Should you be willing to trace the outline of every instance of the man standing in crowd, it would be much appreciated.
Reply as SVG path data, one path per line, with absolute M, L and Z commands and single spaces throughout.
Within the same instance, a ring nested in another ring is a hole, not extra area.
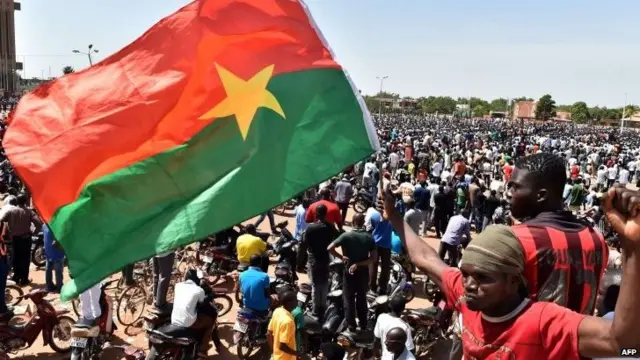
M 402 319 L 406 304 L 406 300 L 401 296 L 394 296 L 389 302 L 390 312 L 381 314 L 379 315 L 374 328 L 374 335 L 376 339 L 376 343 L 381 342 L 382 354 L 381 360 L 394 360 L 394 355 L 386 345 L 387 334 L 394 328 L 400 328 L 404 330 L 406 334 L 406 341 L 405 346 L 407 350 L 411 351 L 414 349 L 414 345 L 410 326 Z
M 296 336 L 296 329 L 295 320 L 291 312 L 297 307 L 297 301 L 295 293 L 291 291 L 286 291 L 279 296 L 279 300 L 282 305 L 274 311 L 268 326 L 268 332 L 267 336 L 268 342 L 273 352 L 272 357 L 275 360 L 296 360 L 304 355 L 297 351 Z
M 327 209 L 325 205 L 321 204 L 316 207 L 315 212 L 316 219 L 314 223 L 309 225 L 304 235 L 304 241 L 307 245 L 309 259 L 308 266 L 309 274 L 312 285 L 313 315 L 321 321 L 323 317 L 329 288 L 329 265 L 330 259 L 327 249 L 330 244 L 336 239 L 339 234 L 335 227 L 326 221 Z
M 347 174 L 344 174 L 340 181 L 337 182 L 335 186 L 335 199 L 338 206 L 341 212 L 341 223 L 344 224 L 349 206 L 350 201 L 353 195 L 353 188 Z
M 454 216 L 450 219 L 445 232 L 440 241 L 439 256 L 444 262 L 446 255 L 448 258 L 448 262 L 450 266 L 457 267 L 458 261 L 458 247 L 461 243 L 465 247 L 471 241 L 470 228 L 470 223 L 468 219 L 468 210 L 464 209 L 460 214 Z M 466 241 L 463 242 L 463 235 L 466 236 Z
M 45 255 L 46 259 L 45 278 L 46 289 L 48 292 L 59 293 L 62 287 L 63 283 L 64 253 L 61 251 L 60 246 L 54 238 L 47 225 L 43 225 L 42 229 L 43 231 L 43 238 Z M 54 282 L 54 274 L 55 276 L 55 285 Z
M 391 262 L 391 246 L 392 228 L 390 222 L 384 219 L 379 211 L 374 210 L 367 213 L 368 219 L 365 220 L 369 227 L 365 229 L 371 233 L 375 242 L 377 251 L 376 252 L 377 255 L 370 264 L 369 283 L 369 289 L 373 292 L 383 296 L 387 291 L 387 285 L 389 281 Z M 380 277 L 378 282 L 378 262 L 380 265 Z M 378 288 L 378 284 L 381 286 Z
M 374 261 L 378 257 L 375 242 L 371 234 L 364 230 L 364 216 L 356 213 L 353 217 L 353 230 L 342 234 L 328 246 L 327 250 L 335 257 L 341 259 L 347 268 L 344 274 L 344 285 L 343 294 L 345 310 L 345 317 L 349 331 L 355 332 L 357 328 L 356 319 L 356 313 L 362 330 L 367 326 L 367 303 L 366 294 L 368 290 L 367 286 L 369 283 L 369 267 Z M 336 251 L 336 247 L 341 247 L 341 254 Z
M 321 199 L 311 204 L 308 209 L 306 214 L 305 219 L 307 223 L 313 223 L 316 218 L 315 214 L 317 206 L 323 205 L 327 208 L 327 212 L 326 221 L 330 224 L 336 225 L 341 232 L 343 231 L 343 225 L 340 210 L 337 205 L 337 204 L 331 201 L 331 189 L 325 188 L 319 191 L 319 195 Z
M 15 200 L 15 203 L 12 199 L 7 206 L 3 207 L 0 217 L 0 222 L 6 222 L 12 238 L 13 250 L 13 264 L 14 272 L 13 279 L 19 286 L 25 286 L 29 284 L 29 266 L 31 258 L 31 237 L 32 233 L 30 224 L 34 223 L 41 227 L 41 221 L 35 216 L 34 212 L 26 208 L 27 204 L 27 196 L 21 193 Z

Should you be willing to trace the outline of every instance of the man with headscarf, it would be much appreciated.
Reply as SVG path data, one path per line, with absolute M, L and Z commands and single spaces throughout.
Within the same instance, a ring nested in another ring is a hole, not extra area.
M 622 269 L 624 274 L 616 309 L 616 318 L 613 322 L 578 313 L 549 302 L 532 302 L 527 296 L 525 281 L 525 261 L 519 239 L 511 228 L 500 225 L 491 226 L 484 231 L 468 246 L 463 255 L 460 270 L 449 267 L 441 261 L 434 249 L 416 235 L 395 210 L 393 196 L 387 195 L 384 204 L 385 212 L 405 244 L 412 262 L 440 286 L 447 300 L 447 304 L 461 314 L 464 328 L 462 338 L 465 357 L 484 359 L 536 359 L 562 360 L 619 355 L 623 349 L 636 347 L 640 342 L 640 335 L 634 330 L 640 320 L 640 310 L 637 306 L 640 296 L 640 192 L 618 187 L 608 190 L 604 203 L 605 214 L 614 229 L 620 234 L 626 248 Z

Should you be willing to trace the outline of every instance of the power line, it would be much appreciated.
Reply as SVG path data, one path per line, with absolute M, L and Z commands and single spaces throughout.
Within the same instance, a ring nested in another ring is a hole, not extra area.
M 67 57 L 74 56 L 74 54 L 18 54 L 15 56 L 20 57 Z

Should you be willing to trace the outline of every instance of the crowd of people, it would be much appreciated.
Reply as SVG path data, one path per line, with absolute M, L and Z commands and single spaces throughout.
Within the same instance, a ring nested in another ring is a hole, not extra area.
M 275 359 L 305 358 L 304 322 L 325 320 L 332 262 L 339 260 L 345 267 L 342 293 L 347 334 L 367 331 L 367 295 L 387 295 L 392 257 L 405 264 L 411 279 L 422 273 L 439 287 L 446 308 L 458 320 L 449 359 L 487 359 L 566 359 L 615 357 L 627 348 L 640 348 L 640 337 L 632 330 L 640 315 L 633 305 L 640 299 L 640 265 L 637 258 L 640 247 L 640 195 L 635 189 L 640 181 L 640 134 L 633 130 L 550 122 L 467 119 L 446 119 L 404 114 L 385 114 L 375 120 L 382 150 L 300 195 L 294 211 L 297 246 L 296 269 L 308 274 L 312 289 L 311 311 L 300 308 L 294 292 L 270 293 L 267 235 L 256 230 L 267 219 L 273 232 L 278 231 L 273 211 L 268 211 L 237 234 L 231 228 L 216 234 L 216 245 L 223 245 L 240 263 L 239 285 L 244 311 L 270 317 L 265 339 Z M 165 301 L 176 255 L 168 253 L 154 257 L 154 314 L 169 314 L 172 325 L 199 330 L 202 357 L 206 356 L 211 338 L 217 349 L 222 346 L 213 326 L 217 310 L 205 307 L 207 296 L 194 272 L 187 272 L 184 282 L 177 283 L 172 307 Z M 1 238 L 13 251 L 0 247 L 0 288 L 3 292 L 11 263 L 14 282 L 27 285 L 31 234 L 42 225 L 29 206 L 29 198 L 5 160 L 6 170 L 2 174 L 4 205 L 0 211 L 0 220 L 10 232 Z M 389 313 L 378 316 L 372 332 L 382 359 L 404 360 L 415 359 L 411 325 L 402 319 L 407 299 L 398 295 L 389 300 Z M 44 224 L 43 228 L 47 261 L 47 291 L 60 292 L 64 253 Z M 99 316 L 99 284 L 81 295 L 83 321 L 91 325 Z M 325 359 L 343 359 L 346 351 L 333 341 L 321 345 Z M 349 207 L 356 198 L 363 211 L 348 217 Z M 440 240 L 439 249 L 434 249 L 423 240 L 428 236 Z M 127 283 L 134 281 L 131 267 L 122 271 Z M 10 310 L 0 300 L 0 314 L 10 317 Z

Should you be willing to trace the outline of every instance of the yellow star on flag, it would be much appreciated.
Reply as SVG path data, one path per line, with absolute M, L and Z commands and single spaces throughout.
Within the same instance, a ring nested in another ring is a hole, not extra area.
M 243 80 L 231 72 L 216 63 L 215 65 L 226 93 L 227 97 L 219 103 L 212 109 L 202 115 L 199 119 L 204 120 L 219 118 L 235 115 L 243 140 L 245 139 L 258 108 L 262 107 L 270 109 L 286 119 L 285 115 L 278 101 L 272 93 L 266 89 L 267 85 L 273 74 L 274 65 L 269 65 L 260 71 L 248 80 Z

